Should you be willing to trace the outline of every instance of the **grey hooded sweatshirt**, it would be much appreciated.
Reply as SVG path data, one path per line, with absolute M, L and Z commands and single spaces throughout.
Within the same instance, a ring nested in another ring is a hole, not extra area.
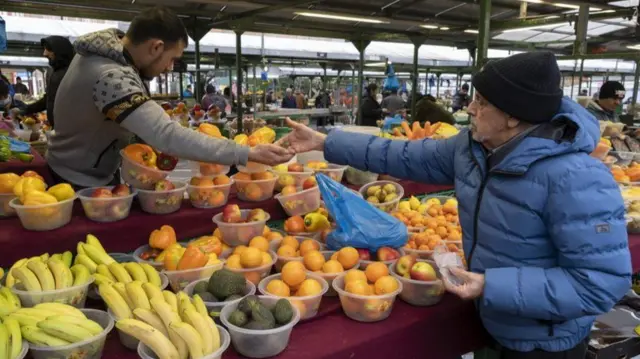
M 55 101 L 56 133 L 52 140 L 47 153 L 48 164 L 58 175 L 75 185 L 84 186 L 100 186 L 110 183 L 120 164 L 119 152 L 136 135 L 148 144 L 161 152 L 185 159 L 229 165 L 247 164 L 249 147 L 241 146 L 230 140 L 213 139 L 201 133 L 183 127 L 170 119 L 161 106 L 152 100 L 145 84 L 124 49 L 121 40 L 124 34 L 115 28 L 85 35 L 74 43 L 76 54 L 58 90 Z
M 588 104 L 586 108 L 591 114 L 595 116 L 597 120 L 602 121 L 620 122 L 618 116 L 615 112 L 608 111 L 602 108 L 595 100 L 591 100 Z

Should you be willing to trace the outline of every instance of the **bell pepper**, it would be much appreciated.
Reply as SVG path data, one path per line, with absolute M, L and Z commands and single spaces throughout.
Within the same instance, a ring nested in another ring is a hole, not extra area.
M 240 145 L 248 145 L 248 136 L 245 134 L 239 134 L 234 137 L 234 142 L 235 142 Z
M 253 132 L 251 136 L 255 136 L 259 138 L 259 143 L 264 144 L 274 143 L 276 135 L 274 130 L 272 128 L 265 126 Z
M 190 246 L 196 246 L 206 254 L 215 253 L 216 255 L 220 255 L 222 251 L 222 244 L 219 239 L 213 236 L 203 236 L 198 239 L 194 241 L 189 243 Z
M 149 237 L 149 243 L 150 247 L 164 250 L 168 248 L 177 242 L 176 234 L 174 229 L 168 225 L 164 225 L 159 229 L 153 230 Z
M 199 268 L 203 267 L 208 261 L 208 257 L 199 247 L 189 245 L 182 256 L 179 261 L 177 267 L 178 270 L 183 270 Z
M 157 157 L 156 163 L 159 170 L 168 171 L 172 171 L 176 166 L 178 162 L 178 158 L 175 157 L 164 153 L 159 153 Z
M 217 126 L 207 123 L 199 124 L 198 131 L 207 135 L 211 137 L 219 138 L 223 137 L 220 132 L 219 128 Z M 204 114 L 203 112 L 202 115 Z
M 174 250 L 183 247 L 178 243 L 176 242 L 164 250 L 161 251 L 160 254 L 157 255 L 155 259 L 156 262 L 163 263 L 165 258 L 167 254 Z
M 36 206 L 38 207 L 28 209 L 29 214 L 33 216 L 42 217 L 46 218 L 55 215 L 59 210 L 58 206 L 46 206 L 39 208 L 42 205 L 53 204 L 58 203 L 58 200 L 53 196 L 43 191 L 36 190 L 32 190 L 25 194 L 23 201 L 21 200 L 23 205 L 28 206 Z
M 169 271 L 174 271 L 178 269 L 178 265 L 183 255 L 186 251 L 186 249 L 182 247 L 178 247 L 169 251 L 165 254 L 164 261 L 164 268 Z
M 13 193 L 13 189 L 17 183 L 21 178 L 21 177 L 14 173 L 7 172 L 9 173 L 4 173 L 0 174 L 0 193 Z
M 316 232 L 321 231 L 325 229 L 330 228 L 330 223 L 326 217 L 318 213 L 308 213 L 304 218 L 304 227 L 307 232 Z
M 215 265 L 214 264 L 220 263 L 220 260 L 216 254 L 217 253 L 209 253 L 207 256 L 208 260 L 205 266 Z
M 124 148 L 123 152 L 126 157 L 132 161 L 141 165 L 151 167 L 155 167 L 156 165 L 157 156 L 153 149 L 149 146 L 144 144 L 130 144 Z
M 47 193 L 52 195 L 59 201 L 63 201 L 75 197 L 75 192 L 71 185 L 67 183 L 62 183 L 53 186 L 47 190 Z
M 13 189 L 14 194 L 19 197 L 21 202 L 24 203 L 24 197 L 28 192 L 36 190 L 44 192 L 46 189 L 46 185 L 43 181 L 38 178 L 34 177 L 22 177 L 15 185 Z

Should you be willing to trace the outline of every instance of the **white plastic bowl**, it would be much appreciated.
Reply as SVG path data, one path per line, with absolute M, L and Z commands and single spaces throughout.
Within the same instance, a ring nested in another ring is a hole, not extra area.
M 427 262 L 433 267 L 436 272 L 438 279 L 434 281 L 421 281 L 403 277 L 396 272 L 395 263 L 389 265 L 389 273 L 402 284 L 402 290 L 399 295 L 402 300 L 414 306 L 429 306 L 437 304 L 442 298 L 445 292 L 444 284 L 441 279 L 441 274 L 434 261 L 418 259 L 417 262 Z
M 52 204 L 46 204 L 31 206 L 25 206 L 19 203 L 19 199 L 15 198 L 9 202 L 9 206 L 16 211 L 23 227 L 28 230 L 39 231 L 46 231 L 59 228 L 67 224 L 71 221 L 73 204 L 77 196 L 74 195 L 72 198 Z
M 347 182 L 353 185 L 362 186 L 368 183 L 373 182 L 378 180 L 379 175 L 375 173 L 364 171 L 359 170 L 352 167 L 348 167 L 345 172 L 346 176 Z
M 29 343 L 25 340 L 23 340 L 22 343 L 22 348 L 20 352 L 18 354 L 16 358 L 17 359 L 21 359 L 25 358 L 29 349 Z
M 272 179 L 258 180 L 238 180 L 235 175 L 230 177 L 234 180 L 237 192 L 238 199 L 249 202 L 259 202 L 264 201 L 272 197 L 278 177 L 276 174 Z
M 300 320 L 304 320 L 309 319 L 317 315 L 323 295 L 328 291 L 329 287 L 328 283 L 319 274 L 306 272 L 307 279 L 315 279 L 322 287 L 321 292 L 316 295 L 298 297 L 298 296 L 281 297 L 273 295 L 266 290 L 267 285 L 273 280 L 281 280 L 282 276 L 281 274 L 275 274 L 267 277 L 260 282 L 257 289 L 264 295 L 279 298 L 283 298 L 288 299 L 292 306 L 296 307 L 300 313 Z
M 220 230 L 224 242 L 228 245 L 233 247 L 241 245 L 247 245 L 252 238 L 262 235 L 265 226 L 270 217 L 270 216 L 267 212 L 265 220 L 246 223 L 226 223 L 222 221 L 223 213 L 219 213 L 212 217 L 212 220 Z M 251 210 L 241 210 L 241 215 L 243 220 L 247 218 Z
M 128 217 L 134 196 L 138 193 L 134 188 L 128 196 L 116 196 L 109 198 L 95 198 L 90 196 L 95 189 L 102 188 L 106 188 L 112 190 L 113 186 L 108 187 L 96 187 L 88 188 L 78 191 L 77 195 L 81 202 L 86 215 L 91 220 L 99 222 L 114 222 Z
M 179 210 L 184 198 L 184 193 L 187 187 L 186 183 L 180 182 L 173 182 L 176 188 L 168 191 L 159 191 L 138 189 L 138 197 L 141 207 L 144 212 L 155 214 L 167 214 L 175 212 Z
M 300 319 L 300 311 L 293 305 L 294 315 L 290 322 L 280 327 L 268 330 L 256 330 L 246 329 L 233 325 L 228 321 L 228 317 L 237 307 L 238 303 L 233 303 L 225 306 L 222 310 L 220 317 L 221 321 L 228 330 L 231 338 L 231 342 L 237 352 L 243 356 L 251 358 L 265 358 L 274 356 L 285 350 L 289 342 L 291 332 Z M 280 298 L 268 296 L 258 296 L 259 299 L 267 308 L 272 309 Z
M 249 281 L 255 285 L 258 285 L 262 279 L 266 277 L 270 272 L 272 267 L 276 263 L 277 257 L 276 253 L 272 251 L 268 252 L 272 259 L 270 263 L 253 268 L 239 269 L 234 268 L 230 268 L 225 265 L 225 269 L 237 273 L 244 275 L 246 280 Z M 231 254 L 230 250 L 221 257 L 225 259 Z
M 170 285 L 173 291 L 176 292 L 183 290 L 189 284 L 197 280 L 210 278 L 212 274 L 224 266 L 224 262 L 223 260 L 216 264 L 199 268 L 185 270 L 167 271 L 166 270 L 162 272 L 167 276 Z
M 388 213 L 390 213 L 396 210 L 400 201 L 404 195 L 404 188 L 398 183 L 390 181 L 377 181 L 375 182 L 369 183 L 361 187 L 359 191 L 365 200 L 367 199 L 367 189 L 372 186 L 378 186 L 383 187 L 384 185 L 391 184 L 395 186 L 396 190 L 396 197 L 394 200 L 382 203 L 370 203 L 374 206 Z
M 169 175 L 170 171 L 164 171 L 144 166 L 134 162 L 127 158 L 121 150 L 120 154 L 122 158 L 121 171 L 121 176 L 126 183 L 137 189 L 143 189 L 148 190 L 153 189 L 156 183 L 164 179 Z
M 17 288 L 18 284 L 10 289 L 11 291 L 18 296 L 22 304 L 22 307 L 32 307 L 38 304 L 43 303 L 53 302 L 71 305 L 77 308 L 84 308 L 86 299 L 90 286 L 95 280 L 93 276 L 90 276 L 88 281 L 83 284 L 67 288 L 47 291 L 35 292 L 31 292 Z
M 289 217 L 293 216 L 304 215 L 319 209 L 321 202 L 321 197 L 319 187 L 315 186 L 315 187 L 285 196 L 279 194 L 274 197 L 278 200 L 280 204 Z
M 288 257 L 277 255 L 277 252 L 281 244 L 282 240 L 276 240 L 270 242 L 270 250 L 276 253 L 277 259 L 275 263 L 275 268 L 277 272 L 280 272 L 283 266 L 287 263 L 291 261 L 295 261 L 302 262 L 303 258 L 302 256 L 296 257 Z M 323 251 L 325 248 L 324 244 L 314 238 L 301 236 L 294 236 L 300 245 L 304 240 L 312 240 L 319 245 L 319 251 Z
M 391 313 L 396 297 L 403 290 L 402 282 L 398 281 L 398 289 L 392 293 L 381 295 L 374 295 L 366 296 L 349 293 L 344 290 L 344 278 L 346 274 L 344 273 L 334 279 L 332 286 L 339 296 L 343 310 L 348 317 L 354 320 L 362 322 L 376 322 L 386 319 Z
M 220 312 L 225 305 L 230 304 L 237 303 L 245 297 L 249 295 L 254 295 L 256 292 L 256 285 L 246 279 L 246 286 L 245 293 L 243 297 L 239 299 L 229 301 L 213 302 L 203 301 L 209 312 Z M 208 282 L 210 279 L 204 279 L 191 283 L 186 287 L 185 286 L 184 292 L 191 297 L 195 294 L 194 289 L 197 284 L 201 282 Z
M 140 255 L 151 248 L 148 244 L 143 246 L 139 247 L 133 252 L 133 257 L 136 262 L 143 263 L 147 263 L 157 269 L 155 270 L 161 271 L 164 267 L 164 262 L 157 262 L 153 260 L 149 261 L 150 260 L 145 260 L 140 257 Z
M 220 339 L 220 346 L 217 350 L 210 354 L 202 357 L 201 359 L 218 359 L 222 358 L 223 353 L 227 350 L 230 344 L 230 336 L 226 329 L 221 326 L 217 325 L 219 331 Z M 145 343 L 140 342 L 137 348 L 137 352 L 140 358 L 145 359 L 156 359 L 158 358 L 153 351 L 144 344 Z
M 29 350 L 33 359 L 57 359 L 80 358 L 87 358 L 96 359 L 101 358 L 107 335 L 114 327 L 114 321 L 107 312 L 93 309 L 82 309 L 82 311 L 88 319 L 93 320 L 104 328 L 103 332 L 87 340 L 60 347 L 48 347 L 38 346 L 30 343 Z
M 333 164 L 329 164 L 327 169 L 318 169 L 313 172 L 317 174 L 321 173 L 327 176 L 333 180 L 339 183 L 341 182 L 344 174 L 348 166 L 344 166 Z
M 199 186 L 187 185 L 187 192 L 191 203 L 194 207 L 206 209 L 211 208 L 218 208 L 227 204 L 229 197 L 229 193 L 234 182 L 232 179 L 229 184 L 224 185 L 204 186 Z
M 198 176 L 212 178 L 220 175 L 224 175 L 228 174 L 230 170 L 230 166 L 218 164 L 193 161 L 190 161 L 190 168 L 192 172 L 193 176 Z
M 13 194 L 14 193 L 2 193 L 4 194 L 0 194 L 0 217 L 11 217 L 16 215 L 16 210 L 8 204 L 14 199 L 18 197 Z
M 250 174 L 269 171 L 271 168 L 270 166 L 261 164 L 254 162 L 248 162 L 246 166 L 238 165 L 236 166 L 239 172 L 248 173 Z
M 273 171 L 279 178 L 275 186 L 275 191 L 281 191 L 285 186 L 289 185 L 293 185 L 298 188 L 302 187 L 304 181 L 310 177 L 314 174 L 313 170 L 305 167 L 303 172 L 289 172 Z
M 138 345 L 140 342 L 138 339 L 122 331 L 116 327 L 116 331 L 120 342 L 124 347 L 130 350 L 137 350 Z M 117 322 L 117 319 L 114 313 L 108 307 L 107 312 L 111 319 L 115 322 Z
M 361 259 L 360 262 L 360 268 L 361 270 L 365 270 L 368 265 L 375 262 L 381 262 L 388 266 L 389 265 L 395 262 L 397 259 L 390 260 L 384 261 L 367 260 Z M 398 258 L 404 255 L 405 255 L 405 248 L 396 248 L 396 249 L 399 253 L 400 254 Z M 376 253 L 372 253 L 373 256 Z

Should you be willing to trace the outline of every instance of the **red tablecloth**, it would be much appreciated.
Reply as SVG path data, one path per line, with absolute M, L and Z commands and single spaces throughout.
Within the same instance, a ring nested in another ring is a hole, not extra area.
M 7 162 L 0 162 L 0 173 L 4 173 L 11 172 L 15 173 L 19 175 L 29 170 L 35 171 L 43 177 L 48 184 L 53 183 L 50 171 L 48 169 L 45 159 L 38 153 L 32 148 L 31 152 L 34 156 L 33 162 L 29 163 L 24 163 L 18 160 L 11 160 Z
M 215 229 L 211 219 L 222 209 L 205 210 L 192 207 L 188 201 L 184 201 L 182 207 L 178 212 L 167 215 L 155 215 L 143 213 L 135 201 L 129 217 L 124 220 L 112 223 L 100 223 L 91 221 L 86 217 L 78 200 L 75 205 L 73 218 L 69 224 L 56 230 L 41 232 L 35 232 L 24 230 L 21 225 L 18 218 L 0 219 L 0 247 L 2 251 L 0 258 L 0 266 L 7 267 L 19 259 L 40 254 L 44 252 L 55 253 L 67 250 L 75 250 L 77 242 L 85 239 L 86 234 L 90 233 L 96 235 L 110 252 L 131 252 L 148 241 L 148 237 L 152 230 L 166 224 L 173 226 L 178 235 L 179 239 L 187 239 L 211 233 Z M 270 213 L 272 220 L 284 219 L 286 215 L 277 201 L 272 199 L 263 202 L 253 203 L 241 202 L 234 198 L 230 198 L 229 203 L 238 203 L 242 209 L 261 208 Z M 450 189 L 450 187 L 427 185 L 409 181 L 400 181 L 405 190 L 405 196 L 418 195 Z
M 629 246 L 631 254 L 632 265 L 633 273 L 640 272 L 640 234 L 629 234 Z

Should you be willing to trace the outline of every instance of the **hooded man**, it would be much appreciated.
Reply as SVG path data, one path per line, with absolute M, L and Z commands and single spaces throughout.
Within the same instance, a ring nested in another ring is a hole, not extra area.
M 213 138 L 197 131 L 190 130 L 171 120 L 162 107 L 151 99 L 146 82 L 173 68 L 173 63 L 181 57 L 188 43 L 187 31 L 179 17 L 168 8 L 157 7 L 139 13 L 132 21 L 126 34 L 116 29 L 103 30 L 80 37 L 75 44 L 76 54 L 60 86 L 55 103 L 56 131 L 47 153 L 47 160 L 55 180 L 68 182 L 78 187 L 102 186 L 119 182 L 120 150 L 136 136 L 158 151 L 184 159 L 228 165 L 246 164 L 249 160 L 260 163 L 274 165 L 288 161 L 292 157 L 287 150 L 275 145 L 241 146 L 230 140 Z
M 606 121 L 619 122 L 618 114 L 616 112 L 625 96 L 626 92 L 624 87 L 620 82 L 614 81 L 606 81 L 601 87 L 599 91 L 597 100 L 590 101 L 586 109 L 593 114 L 599 121 Z

